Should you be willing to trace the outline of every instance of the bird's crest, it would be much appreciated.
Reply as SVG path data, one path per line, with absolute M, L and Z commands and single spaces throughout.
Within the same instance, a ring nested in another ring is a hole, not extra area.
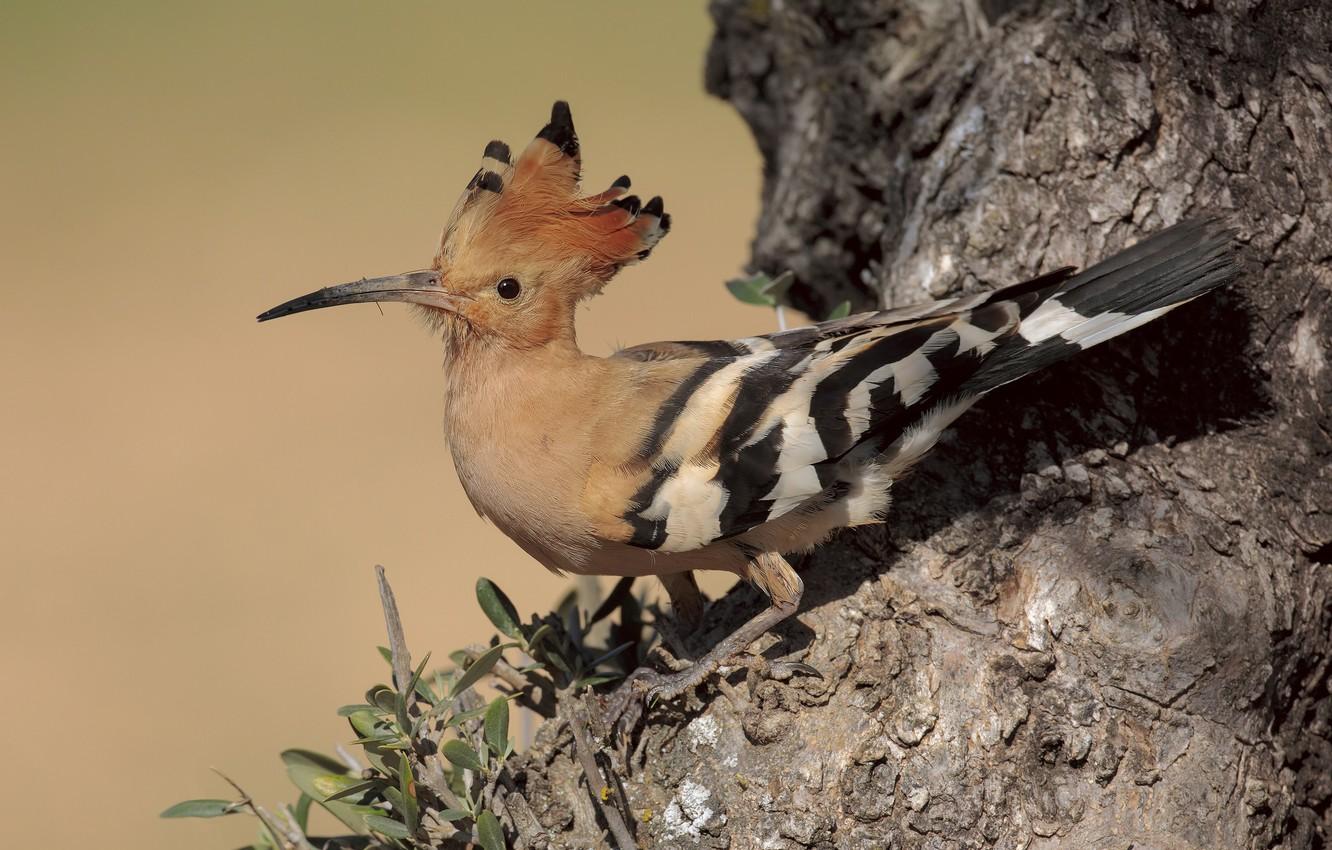
M 627 176 L 618 177 L 607 190 L 588 196 L 580 196 L 581 151 L 567 102 L 557 101 L 552 108 L 550 121 L 515 159 L 507 143 L 495 140 L 486 145 L 480 167 L 461 196 L 443 233 L 434 268 L 447 269 L 478 250 L 491 257 L 513 256 L 572 266 L 586 282 L 583 295 L 594 294 L 624 266 L 645 258 L 671 226 L 660 196 L 643 203 L 637 196 L 626 194 L 631 182 Z

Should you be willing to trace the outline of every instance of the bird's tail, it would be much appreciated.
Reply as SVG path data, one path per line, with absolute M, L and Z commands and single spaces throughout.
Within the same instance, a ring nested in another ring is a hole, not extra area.
M 963 395 L 982 394 L 1144 324 L 1193 299 L 1233 280 L 1240 270 L 1232 245 L 1233 233 L 1219 218 L 1205 218 L 1178 223 L 1079 273 L 1064 271 L 995 291 L 986 302 L 1016 301 L 1022 318 L 1016 332 L 1001 343 L 961 388 Z

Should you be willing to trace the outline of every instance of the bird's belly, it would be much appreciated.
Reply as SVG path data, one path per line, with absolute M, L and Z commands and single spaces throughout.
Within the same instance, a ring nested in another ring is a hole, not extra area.
M 742 573 L 749 559 L 743 550 L 728 542 L 715 544 L 687 552 L 666 553 L 610 541 L 598 541 L 597 547 L 589 552 L 586 564 L 572 571 L 582 574 L 618 576 L 670 575 L 695 570 L 712 570 Z

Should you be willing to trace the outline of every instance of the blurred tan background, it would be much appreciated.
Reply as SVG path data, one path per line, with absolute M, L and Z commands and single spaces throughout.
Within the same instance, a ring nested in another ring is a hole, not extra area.
M 328 750 L 351 735 L 334 711 L 385 673 L 373 647 L 384 639 L 370 566 L 385 563 L 399 594 L 413 650 L 443 652 L 490 633 L 471 593 L 477 575 L 495 577 L 524 612 L 549 606 L 564 586 L 471 512 L 455 478 L 441 434 L 440 349 L 401 305 L 352 307 L 256 325 L 255 313 L 320 285 L 425 266 L 443 221 L 491 137 L 521 147 L 545 122 L 552 99 L 571 100 L 591 187 L 628 171 L 642 197 L 663 193 L 676 227 L 648 263 L 625 272 L 580 318 L 581 342 L 593 353 L 648 339 L 730 336 L 771 330 L 772 314 L 731 301 L 721 282 L 742 267 L 758 203 L 760 163 L 745 126 L 729 107 L 704 95 L 701 72 L 711 27 L 702 4 L 424 2 L 67 3 L 9 0 L 0 7 L 0 446 L 0 669 L 8 762 L 1 775 L 6 847 L 235 847 L 254 835 L 250 819 L 158 822 L 156 813 L 179 798 L 229 795 L 207 766 L 216 764 L 269 804 L 293 798 L 276 753 L 292 745 Z

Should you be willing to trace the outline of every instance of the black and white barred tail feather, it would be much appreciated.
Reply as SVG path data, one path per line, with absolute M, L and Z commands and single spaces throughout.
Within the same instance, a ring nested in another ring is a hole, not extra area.
M 778 527 L 831 528 L 881 520 L 888 504 L 888 487 L 933 445 L 942 430 L 983 395 L 1004 384 L 1141 325 L 1232 279 L 1237 272 L 1227 228 L 1214 219 L 1185 222 L 1163 231 L 1079 274 L 1069 267 L 1008 288 L 908 308 L 865 314 L 766 336 L 733 341 L 663 343 L 624 350 L 619 356 L 647 361 L 689 359 L 699 363 L 659 410 L 638 452 L 642 480 L 623 519 L 632 530 L 631 545 L 668 552 L 688 551 L 725 540 L 764 551 L 780 551 L 800 534 L 777 534 Z
M 964 392 L 983 393 L 1154 320 L 1175 308 L 1232 280 L 1239 270 L 1230 246 L 1234 234 L 1217 219 L 1201 219 L 1181 223 L 1158 233 L 1076 275 L 1072 275 L 1047 292 L 1037 291 L 1037 307 L 1026 310 L 1016 336 L 1004 344 L 963 387 Z M 1007 290 L 1000 289 L 993 296 L 1003 298 Z

